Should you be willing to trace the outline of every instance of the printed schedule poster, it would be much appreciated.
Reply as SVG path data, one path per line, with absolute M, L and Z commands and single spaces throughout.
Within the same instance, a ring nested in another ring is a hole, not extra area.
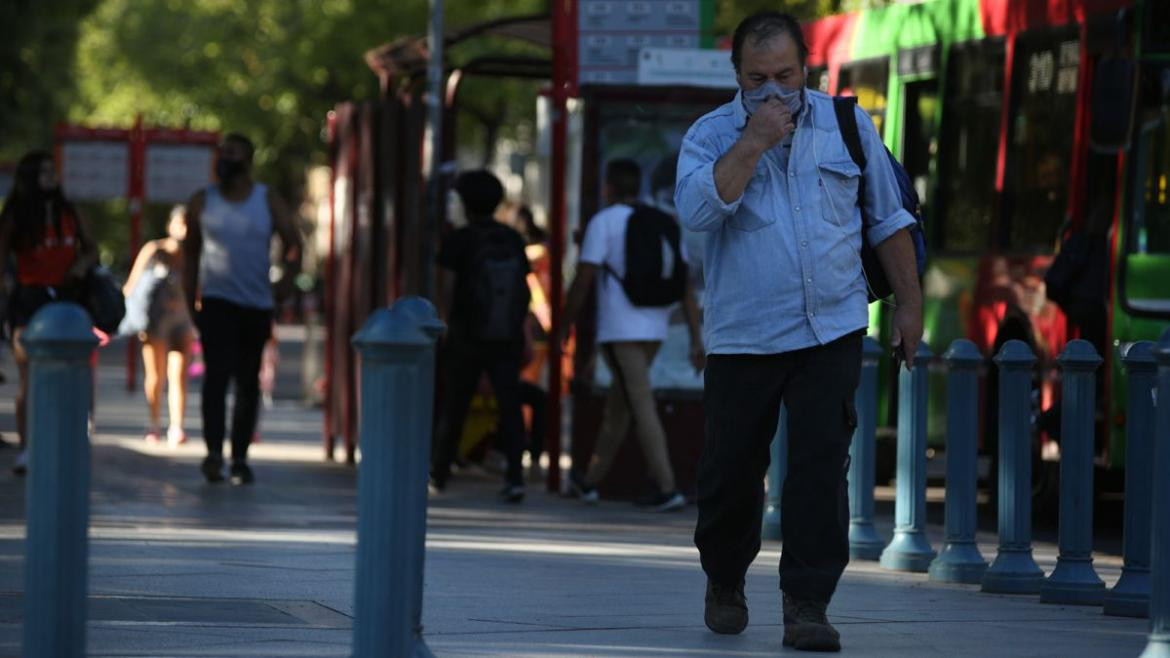
M 705 28 L 701 0 L 581 0 L 578 9 L 578 83 L 583 84 L 606 84 L 615 85 L 634 84 L 638 82 L 639 51 L 646 48 L 696 49 L 700 47 L 701 35 Z
M 128 193 L 129 169 L 129 144 L 125 142 L 105 141 L 64 141 L 62 148 L 62 187 L 68 198 L 78 201 L 100 201 L 126 197 Z
M 145 195 L 147 200 L 153 202 L 179 203 L 187 201 L 195 192 L 210 185 L 212 181 L 214 154 L 214 146 L 203 144 L 153 144 L 146 147 L 145 180 Z

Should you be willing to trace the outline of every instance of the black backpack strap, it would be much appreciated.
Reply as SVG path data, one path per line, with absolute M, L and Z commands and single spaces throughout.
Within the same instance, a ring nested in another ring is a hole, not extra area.
M 859 178 L 857 203 L 859 207 L 864 205 L 865 191 L 865 180 L 864 173 L 867 163 L 867 159 L 862 146 L 855 111 L 857 101 L 856 97 L 848 97 L 836 96 L 832 98 L 839 129 L 843 140 L 852 159 L 863 173 Z M 866 213 L 862 212 L 863 222 L 866 217 Z
M 856 97 L 844 97 L 838 96 L 833 98 L 834 109 L 842 138 L 854 162 L 862 170 L 866 169 L 867 160 L 861 142 L 855 111 Z

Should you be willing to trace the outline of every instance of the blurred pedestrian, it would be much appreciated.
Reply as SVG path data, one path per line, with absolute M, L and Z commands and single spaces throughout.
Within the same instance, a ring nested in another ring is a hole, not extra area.
M 530 300 L 526 279 L 529 270 L 524 241 L 518 232 L 493 218 L 503 196 L 503 187 L 497 178 L 484 169 L 462 173 L 454 183 L 469 224 L 449 234 L 441 244 L 437 260 L 441 270 L 443 297 L 438 305 L 440 314 L 450 327 L 443 346 L 445 370 L 444 395 L 432 459 L 431 486 L 440 491 L 446 486 L 468 409 L 482 373 L 486 373 L 496 397 L 499 412 L 498 429 L 507 457 L 505 484 L 500 495 L 505 501 L 520 502 L 525 494 L 522 461 L 524 442 L 519 386 L 524 347 L 523 328 Z
M 75 207 L 62 193 L 52 155 L 43 151 L 34 151 L 23 156 L 17 166 L 13 186 L 0 213 L 0 272 L 5 271 L 9 257 L 16 259 L 16 288 L 8 293 L 8 322 L 11 330 L 12 346 L 19 376 L 19 387 L 15 401 L 20 452 L 13 466 L 13 472 L 22 476 L 27 470 L 27 423 L 28 357 L 21 342 L 23 331 L 36 312 L 44 305 L 57 300 L 81 303 L 87 271 L 97 262 L 97 252 L 83 219 Z
M 802 650 L 839 651 L 840 638 L 825 613 L 849 557 L 846 477 L 849 445 L 857 420 L 853 397 L 859 380 L 862 339 L 868 324 L 867 289 L 859 254 L 863 239 L 873 244 L 898 301 L 892 316 L 892 340 L 910 368 L 922 333 L 922 310 L 914 246 L 908 231 L 917 221 L 904 207 L 885 148 L 866 112 L 851 106 L 868 164 L 863 171 L 850 158 L 831 97 L 805 88 L 807 49 L 799 22 L 790 15 L 767 10 L 745 18 L 735 30 L 731 56 L 740 89 L 734 99 L 697 120 L 685 135 L 679 160 L 675 199 L 681 222 L 690 230 L 706 232 L 704 337 L 709 354 L 704 389 L 706 436 L 697 474 L 699 514 L 694 538 L 708 579 L 705 622 L 714 633 L 740 633 L 749 621 L 743 580 L 760 547 L 765 473 L 782 402 L 788 410 L 788 475 L 783 487 L 783 551 L 779 568 L 783 594 L 784 644 Z M 861 181 L 864 185 L 865 236 L 858 205 Z
M 598 502 L 597 485 L 605 478 L 632 423 L 657 489 L 637 503 L 658 512 L 683 508 L 686 499 L 677 488 L 667 445 L 666 433 L 659 418 L 650 380 L 651 365 L 668 332 L 673 303 L 682 302 L 691 336 L 691 359 L 697 371 L 703 369 L 703 352 L 697 307 L 687 274 L 681 232 L 674 219 L 657 209 L 638 203 L 642 179 L 640 166 L 632 160 L 620 159 L 607 163 L 604 186 L 606 208 L 592 217 L 587 224 L 578 269 L 567 298 L 562 342 L 567 341 L 569 327 L 575 322 L 591 287 L 598 276 L 597 347 L 613 377 L 606 399 L 604 417 L 587 470 L 575 468 L 570 472 L 570 483 L 576 495 L 589 504 Z M 670 294 L 658 300 L 630 299 L 635 287 L 650 284 L 671 287 Z M 663 253 L 669 251 L 670 262 L 665 262 Z M 663 239 L 669 244 L 670 250 L 663 248 Z
M 547 392 L 543 386 L 547 357 L 548 337 L 551 331 L 551 308 L 548 302 L 547 282 L 549 267 L 548 234 L 536 224 L 531 208 L 525 205 L 519 205 L 514 209 L 513 226 L 526 241 L 525 252 L 529 262 L 530 271 L 526 278 L 530 295 L 529 312 L 524 325 L 525 346 L 519 393 L 522 407 L 528 407 L 528 419 L 526 448 L 530 458 L 530 479 L 537 480 L 543 475 L 540 462 L 543 451 L 543 436 L 547 432 L 546 419 Z
M 127 299 L 128 318 L 139 316 L 146 325 L 137 333 L 142 345 L 144 372 L 143 383 L 149 411 L 149 423 L 145 436 L 146 442 L 157 444 L 161 438 L 161 399 L 165 381 L 168 395 L 169 424 L 166 436 L 168 445 L 175 447 L 186 442 L 184 423 L 187 388 L 187 372 L 195 331 L 183 285 L 185 265 L 182 245 L 187 233 L 186 208 L 180 205 L 172 209 L 167 226 L 167 236 L 144 245 L 137 256 L 123 289 Z
M 301 239 L 286 203 L 266 185 L 256 182 L 252 176 L 254 145 L 247 137 L 229 133 L 219 145 L 216 164 L 217 184 L 197 193 L 188 204 L 188 232 L 183 244 L 187 262 L 185 294 L 193 306 L 202 344 L 206 368 L 202 388 L 202 416 L 204 437 L 208 453 L 200 469 L 209 483 L 223 481 L 223 444 L 226 432 L 226 395 L 229 381 L 234 381 L 235 399 L 230 432 L 232 455 L 230 474 L 232 484 L 249 484 L 255 477 L 247 462 L 247 452 L 256 424 L 260 398 L 259 379 L 262 351 L 271 334 L 274 304 L 272 285 L 269 280 L 271 239 L 274 233 L 280 237 L 286 283 L 297 274 L 301 252 Z

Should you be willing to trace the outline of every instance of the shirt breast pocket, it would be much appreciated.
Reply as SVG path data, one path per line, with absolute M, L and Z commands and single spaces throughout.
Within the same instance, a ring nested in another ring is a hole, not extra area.
M 742 202 L 737 210 L 728 221 L 728 226 L 736 230 L 746 232 L 756 231 L 775 223 L 776 217 L 771 201 L 771 195 L 767 192 L 768 178 L 766 170 L 760 169 L 752 178 L 745 189 Z
M 842 161 L 820 162 L 818 174 L 822 195 L 822 212 L 824 219 L 842 227 L 853 218 L 855 208 L 858 204 L 858 194 L 861 172 L 857 164 L 851 161 Z

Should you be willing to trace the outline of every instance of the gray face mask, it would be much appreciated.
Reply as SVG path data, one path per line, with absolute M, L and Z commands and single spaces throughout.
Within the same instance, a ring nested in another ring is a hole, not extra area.
M 803 107 L 804 100 L 803 89 L 799 88 L 792 89 L 784 87 L 773 81 L 768 81 L 758 87 L 749 91 L 742 91 L 742 99 L 745 109 L 750 116 L 770 97 L 775 97 L 786 105 L 793 117 L 797 116 Z

